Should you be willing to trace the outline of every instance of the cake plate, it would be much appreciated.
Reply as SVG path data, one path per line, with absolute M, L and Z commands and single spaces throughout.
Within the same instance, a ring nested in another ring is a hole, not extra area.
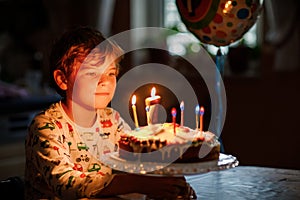
M 140 174 L 156 176 L 175 176 L 192 175 L 206 173 L 212 171 L 217 171 L 232 168 L 238 166 L 239 162 L 235 156 L 220 153 L 219 160 L 193 163 L 168 163 L 148 162 L 130 161 L 120 158 L 118 152 L 113 153 L 106 154 L 101 157 L 101 162 L 111 168 L 115 171 L 123 172 Z

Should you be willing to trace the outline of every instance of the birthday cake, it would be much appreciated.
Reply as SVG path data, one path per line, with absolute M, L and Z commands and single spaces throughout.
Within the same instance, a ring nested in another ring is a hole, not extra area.
M 126 160 L 133 161 L 157 162 L 184 163 L 198 162 L 218 160 L 220 152 L 220 144 L 217 138 L 217 136 L 210 132 L 202 132 L 183 126 L 175 125 L 172 123 L 165 123 L 161 124 L 153 124 L 141 127 L 130 132 L 123 133 L 119 141 L 119 157 Z

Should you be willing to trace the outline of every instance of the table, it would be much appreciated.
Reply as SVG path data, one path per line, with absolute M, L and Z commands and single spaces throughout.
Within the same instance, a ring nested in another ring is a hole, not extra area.
M 278 199 L 287 200 L 293 200 L 300 199 L 300 170 L 293 170 L 259 167 L 245 166 L 239 166 L 231 169 L 208 173 L 200 175 L 188 176 L 186 178 L 188 182 L 192 185 L 197 194 L 198 199 L 213 200 L 227 200 L 236 199 L 241 200 L 245 199 L 268 200 L 274 200 Z
M 252 200 L 250 199 L 259 200 L 300 200 L 300 170 L 282 169 L 271 168 L 251 166 L 239 166 L 231 169 L 211 172 L 203 174 L 186 176 L 187 180 L 194 189 L 197 194 L 197 199 L 204 200 Z M 108 198 L 111 199 L 132 199 L 131 197 L 123 198 Z

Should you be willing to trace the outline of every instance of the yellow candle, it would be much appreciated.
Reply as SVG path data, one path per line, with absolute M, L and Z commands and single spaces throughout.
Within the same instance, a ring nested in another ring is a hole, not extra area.
M 146 108 L 147 121 L 148 125 L 152 124 L 152 116 L 155 108 L 155 104 L 158 104 L 160 101 L 161 97 L 158 95 L 156 95 L 156 90 L 154 86 L 151 91 L 151 96 L 146 98 L 145 100 Z
M 145 99 L 145 103 L 147 107 L 148 106 L 155 104 L 158 104 L 160 101 L 161 97 L 158 95 L 156 95 L 156 90 L 154 86 L 151 91 L 151 96 Z
M 137 129 L 139 126 L 137 115 L 136 107 L 135 103 L 136 105 L 136 95 L 133 95 L 132 100 L 132 108 L 134 119 L 135 125 Z

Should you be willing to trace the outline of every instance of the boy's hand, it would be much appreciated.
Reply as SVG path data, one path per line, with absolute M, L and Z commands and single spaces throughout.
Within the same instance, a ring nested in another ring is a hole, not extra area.
M 184 177 L 153 177 L 149 176 L 146 181 L 147 183 L 147 187 L 145 193 L 146 194 L 148 199 L 156 199 L 154 200 L 163 199 L 176 199 L 177 197 L 181 192 L 186 190 L 187 183 Z
M 151 192 L 153 193 L 147 195 L 147 199 L 150 200 L 175 199 L 186 199 L 184 200 L 193 199 L 197 199 L 196 193 L 195 192 L 191 186 L 187 183 L 184 177 L 177 177 L 179 178 L 174 177 L 166 178 L 168 177 L 163 177 L 160 181 L 161 184 L 155 186 L 160 188 L 155 188 L 158 190 L 156 191 Z

